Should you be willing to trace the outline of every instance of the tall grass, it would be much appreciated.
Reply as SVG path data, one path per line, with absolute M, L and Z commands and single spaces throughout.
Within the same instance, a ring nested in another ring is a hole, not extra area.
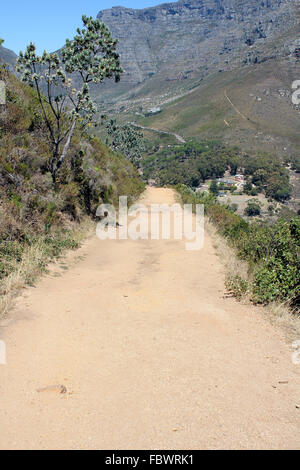
M 27 285 L 33 285 L 39 276 L 47 271 L 47 265 L 52 262 L 62 257 L 67 250 L 73 250 L 79 247 L 83 239 L 93 232 L 94 224 L 91 219 L 85 218 L 80 224 L 74 223 L 71 229 L 58 231 L 50 235 L 39 236 L 27 241 L 27 243 L 22 243 L 22 256 L 18 259 L 10 259 L 10 273 L 0 279 L 0 317 L 9 312 L 13 305 L 16 295 Z M 6 262 L 2 256 L 1 263 Z

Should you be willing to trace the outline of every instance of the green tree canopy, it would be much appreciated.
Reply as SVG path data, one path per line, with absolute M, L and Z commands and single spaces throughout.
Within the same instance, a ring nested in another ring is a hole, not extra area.
M 259 216 L 261 213 L 261 204 L 259 200 L 257 199 L 252 199 L 247 202 L 247 206 L 244 212 L 244 214 L 248 216 L 249 217 Z
M 92 17 L 82 16 L 83 28 L 77 28 L 77 34 L 72 40 L 68 39 L 60 54 L 50 54 L 45 51 L 42 56 L 37 56 L 35 44 L 30 43 L 25 52 L 20 52 L 18 60 L 18 70 L 22 75 L 22 80 L 36 89 L 41 110 L 41 116 L 47 128 L 52 155 L 49 165 L 49 170 L 55 184 L 58 171 L 66 159 L 73 135 L 77 124 L 83 127 L 91 123 L 96 112 L 96 107 L 90 95 L 89 83 L 100 84 L 107 78 L 113 78 L 119 82 L 122 71 L 119 56 L 116 50 L 117 40 L 113 38 L 107 26 L 98 19 L 94 20 Z
M 214 194 L 216 197 L 219 193 L 218 185 L 216 179 L 213 179 L 210 185 L 209 189 L 210 193 Z
M 124 155 L 128 160 L 136 166 L 139 167 L 145 147 L 143 137 L 143 133 L 137 128 L 131 124 L 119 125 L 115 119 L 111 119 L 107 124 L 107 132 L 111 139 L 111 146 L 114 151 L 118 151 Z

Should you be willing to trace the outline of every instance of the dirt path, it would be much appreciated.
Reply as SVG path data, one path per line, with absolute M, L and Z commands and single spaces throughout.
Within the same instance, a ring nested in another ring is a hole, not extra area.
M 262 318 L 262 310 L 244 306 L 231 299 L 224 299 L 224 278 L 222 265 L 216 256 L 210 239 L 206 237 L 205 248 L 200 252 L 187 252 L 182 241 L 102 241 L 92 238 L 75 255 L 84 257 L 67 271 L 61 270 L 61 276 L 45 276 L 36 288 L 28 288 L 18 302 L 16 308 L 1 325 L 0 337 L 7 345 L 7 366 L 0 366 L 0 448 L 51 449 L 117 449 L 300 448 L 300 410 L 295 407 L 300 401 L 300 366 L 292 365 L 290 348 L 283 340 L 280 333 Z M 174 194 L 170 189 L 147 189 L 145 202 L 173 202 Z

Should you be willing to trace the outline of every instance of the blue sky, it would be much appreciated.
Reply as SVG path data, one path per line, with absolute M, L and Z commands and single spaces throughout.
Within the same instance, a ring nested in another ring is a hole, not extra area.
M 5 39 L 4 46 L 15 51 L 17 54 L 20 50 L 24 50 L 27 44 L 32 40 L 36 45 L 40 53 L 44 50 L 52 51 L 56 50 L 62 46 L 66 38 L 71 38 L 77 28 L 81 23 L 81 17 L 83 13 L 95 17 L 99 11 L 114 6 L 125 6 L 131 8 L 143 8 L 168 2 L 168 0 L 55 0 L 5 0 L 0 7 L 0 38 Z

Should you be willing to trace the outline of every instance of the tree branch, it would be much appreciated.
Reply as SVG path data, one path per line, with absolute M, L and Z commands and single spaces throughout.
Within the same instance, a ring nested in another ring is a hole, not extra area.
M 39 103 L 40 101 L 41 106 L 44 116 L 45 121 L 51 136 L 53 142 L 55 145 L 55 138 L 54 133 L 49 120 L 46 113 L 43 102 L 42 97 L 39 86 L 38 80 L 39 79 L 35 78 L 35 83 L 38 95 Z M 34 63 L 33 65 L 33 69 L 35 74 L 36 74 L 36 68 Z

